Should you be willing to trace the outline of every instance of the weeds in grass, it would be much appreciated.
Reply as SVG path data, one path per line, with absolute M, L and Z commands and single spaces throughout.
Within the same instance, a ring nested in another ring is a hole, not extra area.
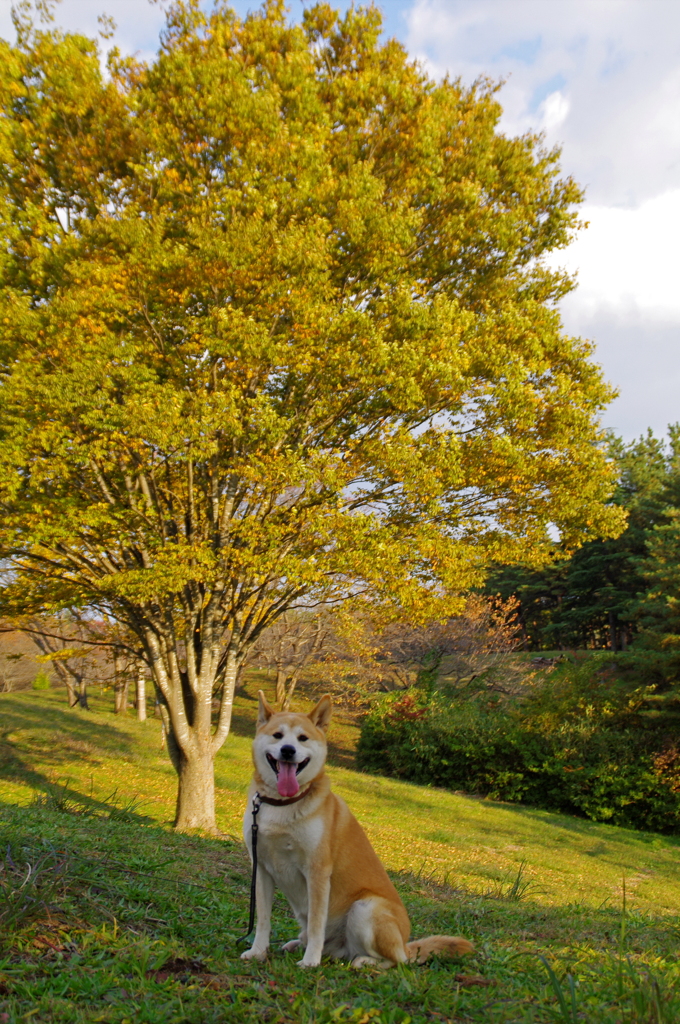
M 125 802 L 118 803 L 118 787 L 113 792 L 103 803 L 111 805 L 107 816 L 109 820 L 129 824 L 138 822 L 142 816 L 139 813 L 137 809 L 143 801 L 135 797 L 130 798 Z
M 616 955 L 613 974 L 606 971 L 599 972 L 598 984 L 600 1000 L 607 991 L 607 976 L 611 978 L 615 1005 L 628 1011 L 625 1019 L 632 1024 L 674 1024 L 677 1020 L 674 1008 L 669 1009 L 672 997 L 671 993 L 664 994 L 657 979 L 648 971 L 642 974 L 632 965 L 627 948 L 627 922 L 628 916 L 625 877 L 622 884 L 622 902 Z M 575 1024 L 586 1019 L 586 1011 L 577 1009 L 577 982 L 571 973 L 566 974 L 562 983 L 546 958 L 539 955 L 548 975 L 549 981 L 556 998 L 559 1020 L 566 1024 Z
M 539 959 L 543 964 L 547 971 L 550 983 L 556 996 L 562 1021 L 566 1024 L 578 1024 L 578 1016 L 576 998 L 576 984 L 571 974 L 566 974 L 566 979 L 569 992 L 569 997 L 568 999 L 557 976 L 545 957 L 539 954 Z
M 526 860 L 522 860 L 518 868 L 517 873 L 504 895 L 505 899 L 518 901 L 524 898 L 531 890 L 535 890 L 537 887 L 533 880 L 524 877 L 526 866 Z
M 341 1004 L 330 1013 L 330 1021 L 346 1024 L 366 1024 L 380 1015 L 380 1010 L 376 1008 L 366 1009 L 362 1007 L 352 1008 L 346 1004 Z
M 624 962 L 626 950 L 627 927 L 626 906 L 626 884 L 624 875 L 622 879 L 622 906 L 620 920 L 618 946 L 618 958 L 617 981 L 619 999 L 623 997 L 623 984 Z
M 659 984 L 649 971 L 644 978 L 636 971 L 627 952 L 627 938 L 628 916 L 625 875 L 622 880 L 622 905 L 619 931 L 617 965 L 617 991 L 621 1002 L 629 999 L 635 1015 L 633 1019 L 641 1024 L 674 1024 L 666 1015 L 664 1006 L 665 1000 Z M 625 984 L 626 978 L 630 984 Z
M 51 810 L 66 814 L 87 813 L 79 803 L 69 794 L 70 779 L 63 785 L 55 784 L 41 791 L 35 793 L 32 803 L 33 808 Z
M 534 880 L 525 877 L 526 865 L 526 860 L 522 860 L 513 879 L 501 879 L 492 890 L 483 894 L 496 898 L 518 902 L 530 895 L 536 895 L 543 890 Z
M 649 972 L 642 978 L 629 961 L 626 962 L 626 970 L 631 983 L 627 996 L 630 1000 L 634 1015 L 633 1020 L 638 1024 L 675 1024 L 676 1018 L 666 1014 L 668 999 L 662 992 L 658 981 Z
M 68 863 L 66 858 L 62 857 L 52 848 L 19 865 L 13 859 L 9 843 L 4 858 L 0 865 L 0 932 L 6 941 L 12 934 L 29 920 L 47 909 L 65 875 Z
M 126 799 L 118 796 L 118 786 L 100 802 L 104 810 L 98 812 L 96 808 L 88 806 L 71 796 L 69 779 L 63 784 L 55 784 L 34 794 L 31 806 L 36 809 L 40 809 L 84 817 L 102 817 L 125 824 L 131 824 L 143 821 L 151 822 L 153 820 L 140 814 L 138 809 L 144 801 L 136 797 Z M 92 784 L 90 790 L 90 799 L 92 791 Z

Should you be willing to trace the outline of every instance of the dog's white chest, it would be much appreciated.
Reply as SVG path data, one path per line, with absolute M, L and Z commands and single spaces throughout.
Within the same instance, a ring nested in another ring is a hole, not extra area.
M 263 864 L 278 883 L 280 875 L 288 875 L 292 869 L 299 871 L 306 875 L 317 850 L 322 834 L 321 822 L 313 820 L 297 822 L 290 824 L 265 818 L 260 824 L 258 840 L 258 854 Z
M 263 807 L 259 815 L 257 848 L 258 862 L 272 877 L 276 886 L 287 896 L 297 912 L 307 907 L 307 883 L 323 833 L 323 823 L 318 819 L 296 819 L 292 821 L 285 821 L 280 811 Z M 246 840 L 250 849 L 251 839 L 246 815 Z

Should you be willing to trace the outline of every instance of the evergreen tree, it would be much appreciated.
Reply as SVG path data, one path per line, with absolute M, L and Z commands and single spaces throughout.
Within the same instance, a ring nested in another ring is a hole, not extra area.
M 665 480 L 659 496 L 660 512 L 646 531 L 646 549 L 636 565 L 644 583 L 636 609 L 641 631 L 641 640 L 645 645 L 665 649 L 675 649 L 680 647 L 680 423 L 669 428 L 670 441 Z
M 609 454 L 617 469 L 617 488 L 610 501 L 627 512 L 627 528 L 618 538 L 591 540 L 565 559 L 560 545 L 556 545 L 552 563 L 538 570 L 522 565 L 502 567 L 491 575 L 486 590 L 507 597 L 514 595 L 520 599 L 520 615 L 527 646 L 546 649 L 593 648 L 625 649 L 638 633 L 641 612 L 640 597 L 648 589 L 647 576 L 661 568 L 652 569 L 646 561 L 651 536 L 665 565 L 670 566 L 669 556 L 661 555 L 661 546 L 673 544 L 673 520 L 656 535 L 653 528 L 666 521 L 668 507 L 677 501 L 680 508 L 680 476 L 677 471 L 678 427 L 671 427 L 669 445 L 649 432 L 627 446 L 617 437 L 610 437 Z M 655 616 L 660 614 L 658 591 L 654 591 Z M 647 616 L 652 614 L 649 602 Z

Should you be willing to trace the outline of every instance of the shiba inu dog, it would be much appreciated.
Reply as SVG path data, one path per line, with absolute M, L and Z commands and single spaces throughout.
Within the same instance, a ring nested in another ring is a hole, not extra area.
M 407 961 L 424 962 L 431 953 L 444 951 L 452 955 L 473 952 L 473 946 L 464 938 L 437 935 L 409 942 L 410 925 L 406 909 L 364 832 L 342 799 L 332 793 L 324 769 L 326 757 L 326 733 L 331 715 L 331 699 L 325 695 L 309 714 L 273 711 L 260 690 L 257 728 L 253 748 L 254 773 L 244 820 L 244 838 L 252 859 L 251 816 L 254 799 L 259 807 L 256 893 L 257 927 L 252 947 L 241 958 L 265 959 L 269 947 L 272 904 L 275 886 L 284 891 L 300 927 L 299 937 L 283 945 L 283 950 L 305 949 L 299 965 L 310 968 L 319 965 L 323 954 L 349 958 L 354 968 L 370 964 L 385 968 Z

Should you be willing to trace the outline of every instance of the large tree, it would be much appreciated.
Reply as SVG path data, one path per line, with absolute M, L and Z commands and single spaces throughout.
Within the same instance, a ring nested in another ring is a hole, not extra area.
M 351 598 L 420 615 L 454 608 L 453 596 L 481 580 L 486 562 L 543 550 L 556 528 L 567 545 L 619 529 L 617 512 L 603 505 L 611 484 L 596 421 L 610 394 L 585 342 L 564 335 L 555 306 L 573 282 L 543 265 L 542 256 L 568 242 L 577 224 L 578 186 L 559 177 L 558 156 L 533 135 L 510 139 L 497 129 L 500 112 L 493 85 L 431 80 L 396 41 L 380 42 L 380 17 L 375 7 L 339 15 L 324 3 L 305 11 L 302 25 L 289 25 L 281 2 L 241 20 L 220 0 L 207 14 L 195 0 L 171 3 L 159 52 L 148 64 L 111 54 L 103 76 L 96 41 L 35 26 L 21 13 L 16 46 L 3 43 L 0 65 L 0 215 L 4 243 L 0 261 L 0 447 L 1 553 L 13 566 L 13 582 L 4 593 L 5 612 L 90 605 L 128 625 L 140 640 L 169 719 L 171 755 L 179 776 L 178 828 L 214 824 L 213 758 L 229 731 L 234 682 L 249 645 L 288 608 Z M 222 692 L 219 720 L 210 725 L 214 691 Z

